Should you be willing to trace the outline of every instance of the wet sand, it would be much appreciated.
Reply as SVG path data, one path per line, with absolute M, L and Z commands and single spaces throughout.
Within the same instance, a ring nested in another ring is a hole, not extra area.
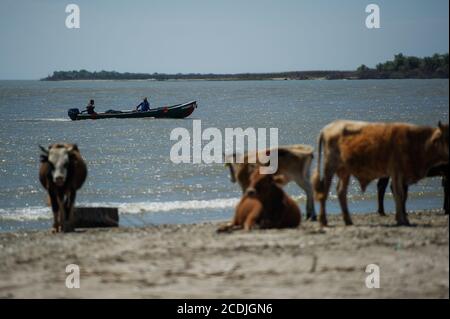
M 449 240 L 448 217 L 441 211 L 409 213 L 413 227 L 396 227 L 393 216 L 381 217 L 375 214 L 352 215 L 355 226 L 345 227 L 340 216 L 329 216 L 330 227 L 322 230 L 315 222 L 303 222 L 299 229 L 242 231 L 226 234 L 218 234 L 214 231 L 220 223 L 207 223 L 188 225 L 164 225 L 139 228 L 92 229 L 64 235 L 53 235 L 48 231 L 31 231 L 0 234 L 0 297 L 5 298 L 449 298 Z M 65 285 L 66 276 L 65 269 L 68 264 L 77 264 L 80 268 L 80 288 L 68 289 Z M 368 274 L 364 271 L 369 263 L 380 266 L 380 289 L 368 289 L 365 283 Z

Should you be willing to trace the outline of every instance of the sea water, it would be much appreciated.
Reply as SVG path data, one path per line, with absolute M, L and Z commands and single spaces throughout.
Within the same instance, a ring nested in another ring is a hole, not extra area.
M 77 195 L 77 205 L 118 207 L 122 226 L 141 226 L 164 223 L 188 223 L 229 219 L 241 194 L 239 186 L 230 182 L 228 169 L 221 164 L 173 164 L 170 159 L 170 150 L 175 142 L 170 140 L 170 131 L 180 126 L 192 131 L 192 119 L 201 119 L 203 127 L 217 127 L 223 132 L 225 128 L 278 128 L 279 144 L 310 144 L 316 148 L 317 135 L 323 126 L 336 119 L 409 122 L 426 125 L 436 125 L 439 120 L 448 122 L 449 102 L 449 80 L 386 80 L 336 81 L 317 80 L 313 81 L 74 81 L 54 82 L 32 81 L 0 81 L 0 231 L 49 228 L 52 221 L 52 213 L 46 202 L 46 193 L 38 181 L 39 146 L 59 142 L 77 143 L 88 165 L 88 179 Z M 90 99 L 95 99 L 96 111 L 112 109 L 124 110 L 134 108 L 144 96 L 148 97 L 152 107 L 166 106 L 196 100 L 199 106 L 188 119 L 121 119 L 70 121 L 66 113 L 69 108 L 83 108 Z M 442 208 L 443 194 L 440 178 L 428 178 L 411 187 L 407 206 L 408 210 L 431 209 Z M 349 191 L 349 205 L 352 213 L 376 212 L 376 186 L 374 181 L 363 195 L 356 181 L 352 179 Z M 305 213 L 305 193 L 292 183 L 286 189 L 300 204 L 301 209 Z M 328 211 L 332 214 L 340 212 L 333 185 Z M 385 204 L 389 213 L 395 208 L 388 188 Z

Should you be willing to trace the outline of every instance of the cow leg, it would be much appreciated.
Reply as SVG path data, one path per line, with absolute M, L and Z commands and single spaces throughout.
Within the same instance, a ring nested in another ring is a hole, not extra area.
M 444 203 L 443 207 L 445 214 L 449 215 L 449 203 L 448 184 L 448 180 L 447 176 L 443 176 L 442 179 L 442 185 L 444 189 Z
M 64 201 L 64 194 L 58 194 L 57 197 L 58 206 L 59 216 L 59 227 L 58 232 L 62 231 L 65 232 L 66 216 L 66 209 Z
M 339 180 L 336 188 L 337 192 L 339 201 L 341 208 L 343 219 L 346 225 L 353 225 L 350 215 L 347 202 L 347 194 L 348 186 L 350 179 L 350 175 L 347 173 L 340 173 L 338 174 Z
M 377 187 L 378 193 L 377 191 L 378 199 L 378 208 L 377 210 L 380 216 L 386 216 L 384 208 L 384 200 L 385 192 L 389 182 L 389 178 L 387 177 L 385 178 L 380 178 L 377 183 Z
M 70 191 L 67 195 L 67 199 L 66 212 L 68 220 L 65 221 L 65 231 L 73 231 L 74 229 L 74 205 L 76 196 L 76 192 L 74 191 Z
M 59 217 L 59 209 L 58 200 L 54 193 L 50 193 L 49 196 L 50 202 L 52 209 L 54 219 L 52 229 L 52 233 L 54 233 L 59 232 L 61 223 Z
M 312 185 L 311 185 L 309 177 L 306 178 L 298 180 L 296 180 L 296 184 L 305 191 L 306 195 L 306 215 L 307 219 L 314 221 L 318 220 L 317 219 L 317 218 L 314 205 L 314 199 Z
M 321 226 L 326 226 L 328 225 L 326 215 L 326 206 L 325 208 L 326 202 L 326 198 L 322 198 L 321 200 L 320 198 L 320 204 L 319 221 Z
M 230 222 L 226 224 L 221 226 L 216 230 L 218 233 L 223 232 L 230 232 L 234 230 L 237 230 L 242 228 L 242 226 L 238 225 L 236 225 L 232 222 Z
M 326 162 L 325 165 L 323 180 L 323 193 L 321 197 L 320 198 L 320 206 L 319 221 L 321 226 L 327 226 L 326 209 L 326 202 L 332 181 L 333 176 L 335 172 L 335 169 L 328 163 L 330 162 Z
M 259 209 L 253 209 L 248 215 L 244 223 L 244 230 L 248 231 L 252 229 L 252 228 L 257 222 L 261 215 L 261 210 Z
M 406 213 L 406 206 L 405 208 L 406 202 L 408 189 L 407 185 L 403 182 L 402 178 L 398 176 L 393 176 L 392 180 L 392 184 L 395 201 L 396 207 L 396 220 L 398 225 L 401 226 L 401 225 L 408 226 L 410 225 Z
M 229 222 L 221 226 L 216 230 L 218 233 L 223 232 L 231 232 L 231 231 L 243 228 L 243 226 L 239 224 L 238 216 L 236 211 L 235 214 L 231 222 Z

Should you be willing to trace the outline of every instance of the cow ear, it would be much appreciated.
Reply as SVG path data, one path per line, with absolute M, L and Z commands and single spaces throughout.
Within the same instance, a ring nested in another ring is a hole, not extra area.
M 41 151 L 40 158 L 40 162 L 43 163 L 48 162 L 48 160 L 49 150 L 45 148 L 41 145 L 39 145 L 39 147 Z
M 438 123 L 438 126 L 441 130 L 442 131 L 448 130 L 448 124 L 446 123 L 442 123 L 440 120 Z
M 443 134 L 443 131 L 441 127 L 437 128 L 439 129 L 435 129 L 435 131 L 432 135 L 431 138 L 431 142 L 432 144 L 436 144 L 441 138 Z
M 77 144 L 73 144 L 69 147 L 68 151 L 69 149 L 69 152 L 78 151 L 79 151 Z
M 48 162 L 48 156 L 43 154 L 41 154 L 40 157 L 40 161 L 41 163 L 45 163 Z

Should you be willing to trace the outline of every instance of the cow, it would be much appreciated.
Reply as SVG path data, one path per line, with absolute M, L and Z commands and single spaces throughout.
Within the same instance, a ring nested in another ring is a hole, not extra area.
M 351 174 L 359 181 L 363 193 L 371 180 L 387 177 L 391 177 L 396 207 L 396 220 L 398 225 L 409 225 L 405 207 L 407 196 L 408 186 L 415 183 L 425 177 L 430 168 L 448 162 L 449 158 L 449 126 L 440 122 L 437 128 L 403 123 L 375 123 L 356 121 L 337 120 L 327 125 L 321 130 L 318 141 L 318 164 L 312 179 L 316 199 L 321 202 L 319 221 L 322 226 L 327 226 L 325 204 L 334 173 L 338 175 L 337 193 L 344 221 L 347 226 L 352 224 L 347 204 L 347 190 Z M 321 166 L 322 145 L 324 149 L 324 166 L 322 179 L 320 174 Z
M 448 194 L 449 186 L 448 182 L 449 178 L 449 164 L 443 164 L 438 166 L 432 167 L 427 173 L 426 177 L 433 177 L 442 176 L 442 186 L 444 189 L 444 200 L 443 209 L 445 214 L 449 215 L 449 197 L 448 199 L 449 193 Z M 389 177 L 384 178 L 380 178 L 377 183 L 378 199 L 378 208 L 377 210 L 380 216 L 385 216 L 384 203 L 384 198 L 385 192 L 389 182 Z
M 47 190 L 49 202 L 51 206 L 54 218 L 52 232 L 69 232 L 74 230 L 74 205 L 76 197 L 76 193 L 82 186 L 87 176 L 87 168 L 76 144 L 65 144 L 60 143 L 51 145 L 46 149 L 40 146 L 42 152 L 39 173 L 39 180 L 43 187 Z
M 283 190 L 282 185 L 286 183 L 282 175 L 261 174 L 257 168 L 250 176 L 250 183 L 237 206 L 235 212 L 232 222 L 222 226 L 218 230 L 218 232 L 229 231 L 242 228 L 247 231 L 251 230 L 257 224 L 260 228 L 293 228 L 298 226 L 301 221 L 301 214 L 298 206 L 293 199 L 288 196 Z
M 306 192 L 306 213 L 307 219 L 316 220 L 316 215 L 314 205 L 313 191 L 310 180 L 310 169 L 313 158 L 314 147 L 298 144 L 294 145 L 281 146 L 277 148 L 278 156 L 278 167 L 276 175 L 280 174 L 284 176 L 285 183 L 293 181 Z M 243 192 L 245 192 L 250 183 L 250 176 L 255 168 L 262 164 L 258 160 L 258 155 L 256 160 L 250 161 L 248 160 L 255 154 L 250 152 L 243 156 L 243 163 L 236 163 L 236 154 L 226 158 L 226 165 L 229 169 L 231 182 L 239 184 Z M 267 157 L 274 149 L 260 150 L 257 154 L 264 153 Z

